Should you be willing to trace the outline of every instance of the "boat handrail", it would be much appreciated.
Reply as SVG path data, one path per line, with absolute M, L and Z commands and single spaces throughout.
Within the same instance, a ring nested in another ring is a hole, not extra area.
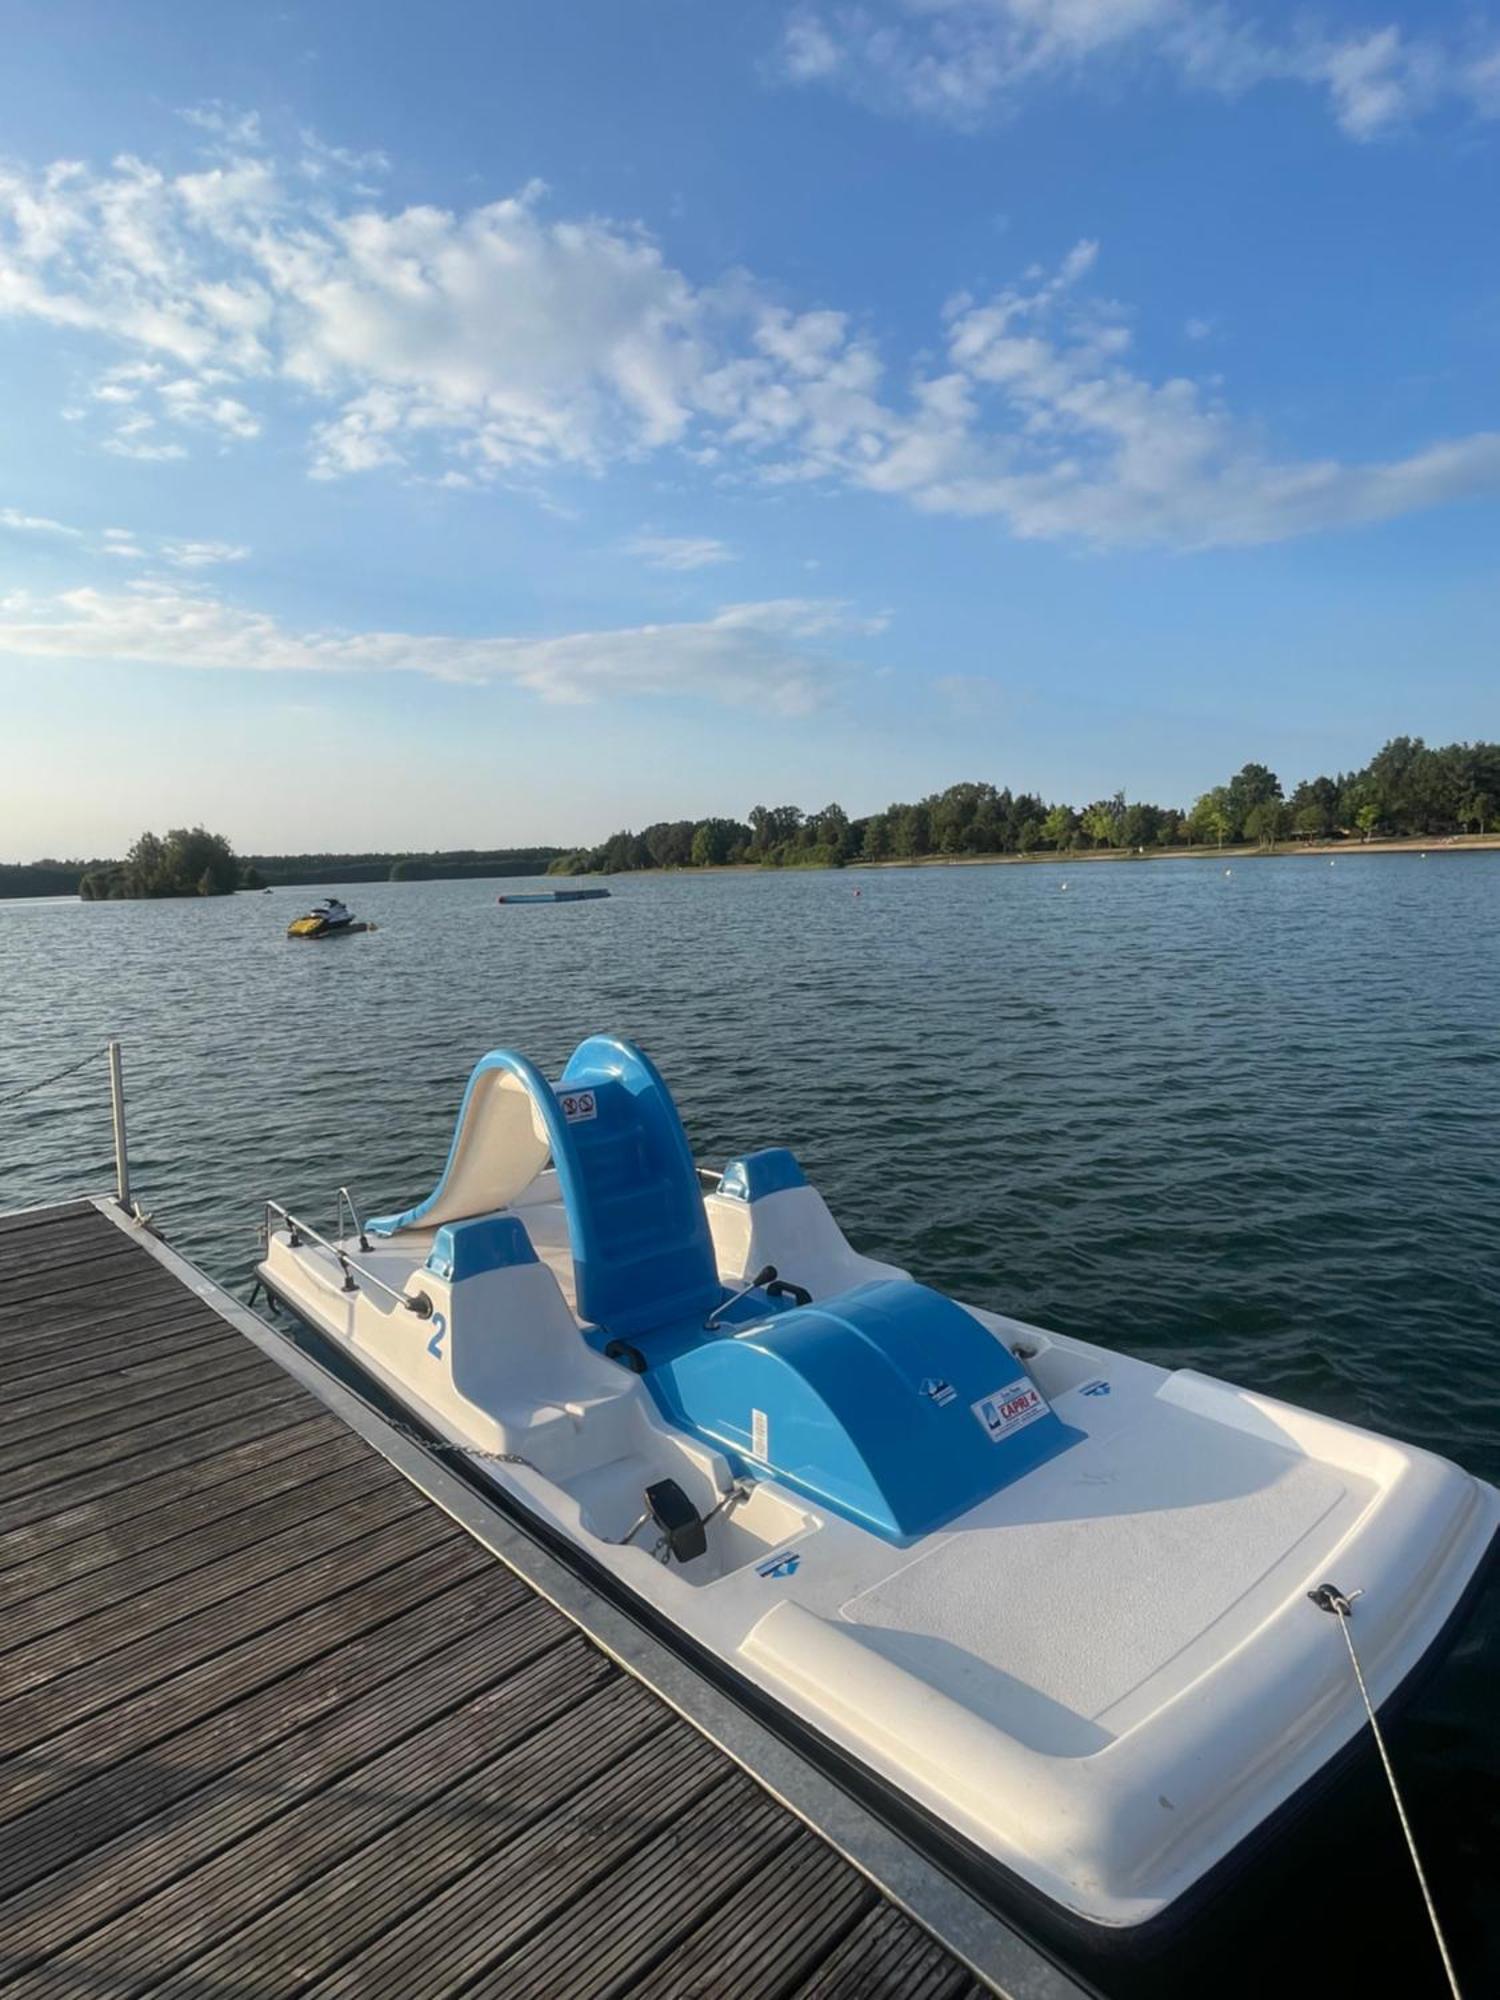
M 338 1190 L 339 1209 L 336 1227 L 341 1231 L 346 1208 L 362 1253 L 369 1254 L 371 1249 L 363 1224 L 357 1212 L 353 1198 L 347 1186 L 341 1186 Z
M 423 1319 L 430 1318 L 433 1308 L 431 1300 L 424 1291 L 411 1295 L 397 1289 L 355 1260 L 339 1245 L 293 1215 L 283 1204 L 267 1199 L 265 1206 L 265 1234 L 268 1245 L 272 1230 L 272 1216 L 279 1216 L 288 1231 L 289 1248 L 299 1248 L 305 1238 L 335 1257 L 344 1275 L 343 1291 L 359 1291 L 360 1285 L 356 1279 L 384 1294 L 394 1302 Z M 361 1233 L 362 1247 L 365 1240 Z

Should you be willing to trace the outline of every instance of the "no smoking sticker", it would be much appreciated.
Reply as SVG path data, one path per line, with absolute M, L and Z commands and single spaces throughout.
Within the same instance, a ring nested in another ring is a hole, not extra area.
M 594 1092 L 585 1090 L 560 1094 L 559 1103 L 566 1121 L 570 1123 L 584 1122 L 595 1118 L 598 1112 Z

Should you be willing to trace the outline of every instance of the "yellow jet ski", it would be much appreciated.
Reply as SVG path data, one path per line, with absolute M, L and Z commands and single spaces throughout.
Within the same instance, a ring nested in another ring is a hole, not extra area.
M 292 922 L 288 927 L 287 937 L 321 938 L 334 935 L 370 932 L 377 928 L 374 924 L 355 921 L 345 905 L 338 898 L 329 898 Z

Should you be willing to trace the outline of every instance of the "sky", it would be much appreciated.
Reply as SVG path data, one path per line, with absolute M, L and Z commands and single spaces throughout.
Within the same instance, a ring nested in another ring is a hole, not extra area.
M 1319 10 L 1238 0 L 526 0 L 205 8 L 178 0 L 10 0 L 0 96 L 0 858 L 118 854 L 145 827 L 203 821 L 249 852 L 592 842 L 620 825 L 836 799 L 855 815 L 968 778 L 1081 802 L 1113 793 L 1184 804 L 1252 757 L 1295 779 L 1362 764 L 1388 736 L 1500 737 L 1497 150 L 1500 146 L 1500 14 L 1441 1 L 1329 0 Z

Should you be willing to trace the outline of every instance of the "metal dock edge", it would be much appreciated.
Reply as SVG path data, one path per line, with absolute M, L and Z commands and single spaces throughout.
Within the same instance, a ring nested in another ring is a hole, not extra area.
M 499 1508 L 119 1209 L 103 1200 L 0 1216 L 0 1883 L 0 1990 L 9 1995 L 503 1995 L 895 2000 L 1079 2000 L 1085 1989 L 779 1738 L 512 1523 Z

